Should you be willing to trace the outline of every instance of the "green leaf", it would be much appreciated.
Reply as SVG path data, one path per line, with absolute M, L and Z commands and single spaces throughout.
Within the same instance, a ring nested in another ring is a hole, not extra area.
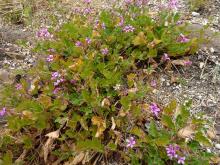
M 163 135 L 153 141 L 159 146 L 163 146 L 163 147 L 170 143 L 170 137 L 165 135 Z
M 195 140 L 202 144 L 206 146 L 211 146 L 211 144 L 209 140 L 200 132 L 199 132 L 195 134 Z
M 77 143 L 77 148 L 81 150 L 92 150 L 100 152 L 104 152 L 104 147 L 101 143 L 101 141 L 97 139 L 95 139 L 91 140 L 79 141 Z
M 176 109 L 177 108 L 177 104 L 176 100 L 173 100 L 164 108 L 163 113 L 167 115 L 172 115 Z
M 142 129 L 136 126 L 131 130 L 130 129 L 130 133 L 135 135 L 139 137 L 140 138 L 144 138 L 146 134 L 145 133 Z
M 174 129 L 175 129 L 175 126 L 172 120 L 171 116 L 165 115 L 163 115 L 161 121 L 163 125 L 169 128 Z
M 149 134 L 153 137 L 157 137 L 158 135 L 158 131 L 156 125 L 154 121 L 151 121 L 149 127 Z

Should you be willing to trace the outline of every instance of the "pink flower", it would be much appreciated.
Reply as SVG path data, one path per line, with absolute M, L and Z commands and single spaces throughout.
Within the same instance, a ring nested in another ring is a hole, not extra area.
M 109 52 L 108 48 L 105 48 L 101 50 L 101 52 L 103 55 L 107 55 Z
M 170 146 L 166 147 L 167 156 L 171 159 L 179 157 L 178 156 L 176 152 L 179 150 L 179 146 L 177 145 L 168 145 Z
M 92 0 L 84 0 L 84 3 L 88 3 L 88 4 L 92 2 Z
M 180 164 L 185 164 L 185 157 L 178 157 L 178 159 L 177 163 Z
M 117 26 L 121 27 L 122 26 L 124 25 L 124 20 L 123 16 L 120 16 L 120 21 Z
M 136 143 L 135 139 L 133 138 L 135 137 L 131 137 L 127 139 L 126 140 L 127 144 L 127 148 L 133 148 Z
M 90 38 L 86 37 L 88 38 L 85 39 L 87 44 L 90 44 L 92 42 Z
M 150 109 L 153 114 L 157 117 L 158 117 L 160 111 L 161 111 L 159 107 L 158 107 L 156 103 L 152 103 L 150 106 Z
M 56 87 L 53 92 L 53 94 L 57 94 L 62 88 L 60 88 Z
M 170 58 L 167 53 L 164 53 L 163 57 L 162 55 L 162 61 L 165 61 L 163 62 L 168 61 L 170 60 Z
M 18 83 L 18 84 L 15 85 L 15 87 L 17 90 L 21 90 L 22 89 L 22 85 Z
M 156 87 L 157 85 L 157 84 L 156 80 L 152 80 L 150 84 L 151 84 L 152 87 Z
M 36 34 L 38 38 L 45 38 L 46 39 L 51 38 L 54 36 L 52 35 L 51 35 L 47 28 L 42 28 L 36 33 L 38 34 Z
M 48 62 L 52 62 L 54 60 L 54 56 L 53 55 L 49 55 L 46 60 Z
M 53 72 L 51 76 L 52 76 L 51 79 L 52 80 L 54 80 L 62 76 L 57 72 Z
M 129 33 L 127 32 L 132 32 L 136 29 L 131 25 L 128 25 L 124 27 L 123 30 L 124 32 Z
M 106 29 L 106 27 L 105 23 L 102 23 L 102 28 L 105 29 Z
M 85 16 L 86 15 L 89 14 L 93 11 L 92 10 L 91 8 L 85 8 L 83 12 Z
M 82 43 L 80 41 L 76 41 L 75 46 L 80 47 L 82 46 Z
M 191 66 L 192 65 L 192 61 L 191 61 L 187 60 L 189 61 L 184 61 L 184 65 L 187 66 Z
M 0 112 L 0 116 L 3 117 L 6 113 L 6 108 L 4 106 Z
M 179 9 L 178 8 L 178 1 L 176 0 L 169 0 L 168 5 L 169 8 L 175 10 Z
M 136 0 L 136 4 L 139 8 L 140 7 L 147 4 L 148 2 L 148 0 Z
M 190 39 L 185 36 L 181 33 L 178 39 L 178 42 L 182 43 L 186 43 L 190 41 Z
M 132 0 L 125 0 L 124 2 L 127 4 L 131 4 L 132 2 Z

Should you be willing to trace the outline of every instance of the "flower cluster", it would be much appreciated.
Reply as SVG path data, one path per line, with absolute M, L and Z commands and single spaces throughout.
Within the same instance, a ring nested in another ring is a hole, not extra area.
M 182 43 L 186 43 L 190 41 L 190 39 L 186 37 L 186 36 L 181 33 L 178 39 L 178 42 Z
M 54 82 L 54 86 L 57 86 L 61 83 L 65 81 L 62 77 L 61 74 L 60 74 L 57 72 L 53 72 L 52 75 L 51 80 L 52 80 L 56 81 Z
M 4 106 L 0 112 L 0 117 L 3 117 L 6 113 L 6 108 Z
M 108 48 L 105 48 L 101 50 L 101 52 L 103 55 L 107 55 L 109 52 Z
M 17 90 L 21 90 L 22 89 L 22 85 L 19 83 L 15 85 L 15 87 Z
M 159 107 L 158 107 L 156 103 L 152 103 L 150 106 L 150 109 L 153 114 L 157 117 L 158 117 L 160 111 L 161 111 Z
M 54 56 L 53 55 L 49 55 L 46 60 L 48 62 L 52 62 L 54 60 Z
M 131 25 L 128 25 L 124 27 L 123 30 L 123 31 L 127 33 L 128 32 L 132 32 L 136 29 Z
M 180 152 L 180 147 L 177 145 L 170 145 L 166 147 L 167 156 L 171 159 L 175 159 L 173 158 L 177 159 L 177 163 L 180 164 L 184 164 L 185 162 L 185 157 L 182 157 L 178 155 L 179 150 Z
M 127 144 L 127 148 L 133 148 L 136 143 L 135 139 L 133 138 L 135 137 L 131 137 L 127 139 L 126 140 Z
M 178 8 L 178 1 L 176 0 L 169 0 L 168 5 L 169 8 L 173 10 L 177 10 Z
M 53 37 L 52 33 L 51 35 L 47 28 L 42 28 L 36 33 L 38 34 L 36 34 L 38 38 L 41 38 L 48 39 Z

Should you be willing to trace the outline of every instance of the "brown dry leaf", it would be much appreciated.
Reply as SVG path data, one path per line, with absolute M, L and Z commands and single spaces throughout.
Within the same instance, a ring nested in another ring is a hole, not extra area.
M 190 125 L 187 126 L 179 130 L 177 134 L 178 134 L 178 137 L 183 138 L 189 138 L 193 135 L 195 131 L 193 127 Z
M 101 117 L 97 116 L 93 116 L 92 118 L 92 122 L 94 126 L 95 125 L 98 127 L 97 130 L 95 137 L 100 137 L 102 135 L 106 128 L 106 124 L 105 119 L 104 121 Z
M 178 82 L 178 77 L 177 77 L 173 75 L 171 77 L 171 81 L 170 81 L 172 84 Z
M 171 63 L 174 65 L 179 65 L 184 66 L 185 64 L 184 65 L 185 60 L 173 60 Z
M 142 109 L 145 111 L 149 111 L 149 104 L 145 103 L 146 104 L 142 104 Z
M 64 163 L 64 165 L 76 165 L 82 162 L 85 156 L 85 153 L 81 152 L 79 154 L 74 157 L 74 159 Z
M 111 117 L 112 125 L 111 129 L 114 130 L 116 126 L 116 125 L 115 121 L 113 117 Z
M 101 101 L 101 106 L 104 107 L 109 107 L 110 106 L 110 102 L 108 98 L 104 98 L 102 102 Z
M 207 130 L 207 134 L 209 138 L 214 139 L 216 138 L 216 130 L 212 127 L 211 127 Z
M 46 135 L 45 136 L 49 137 L 44 145 L 43 144 L 42 150 L 45 163 L 47 162 L 47 160 L 48 156 L 52 149 L 52 147 L 54 140 L 58 138 L 59 137 L 60 129 L 59 129 L 56 131 L 51 132 Z
M 211 158 L 211 162 L 209 163 L 218 164 L 220 163 L 220 157 L 216 156 L 212 157 Z

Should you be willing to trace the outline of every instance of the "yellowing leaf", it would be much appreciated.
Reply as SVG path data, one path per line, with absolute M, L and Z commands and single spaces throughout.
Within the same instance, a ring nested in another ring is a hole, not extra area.
M 101 117 L 97 116 L 93 116 L 92 118 L 92 122 L 94 126 L 95 125 L 98 127 L 97 130 L 95 137 L 100 137 L 102 135 L 106 128 L 106 123 L 105 122 Z
M 69 66 L 70 69 L 75 70 L 83 64 L 81 63 L 83 63 L 81 59 L 77 59 L 73 65 Z
M 116 125 L 115 121 L 113 117 L 111 117 L 112 125 L 111 129 L 114 130 L 116 126 Z
M 194 128 L 190 125 L 188 126 L 187 126 L 183 128 L 178 131 L 178 136 L 182 138 L 190 138 L 195 132 Z
M 45 95 L 41 95 L 38 100 L 42 105 L 46 108 L 50 107 L 52 104 L 51 97 Z
M 215 139 L 216 137 L 216 133 L 215 129 L 211 127 L 211 129 L 210 127 L 207 131 L 207 135 L 210 137 L 208 138 Z
M 101 104 L 102 107 L 109 107 L 110 106 L 110 102 L 108 98 L 104 98 Z
M 137 35 L 133 41 L 133 43 L 135 46 L 139 45 L 143 45 L 147 43 L 146 38 L 143 32 L 140 32 L 138 35 L 138 37 Z

